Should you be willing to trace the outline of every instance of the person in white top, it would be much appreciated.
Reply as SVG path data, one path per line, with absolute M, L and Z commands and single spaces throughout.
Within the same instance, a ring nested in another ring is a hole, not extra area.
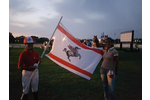
M 115 84 L 115 78 L 118 73 L 118 64 L 119 66 L 118 54 L 117 50 L 113 47 L 112 40 L 110 37 L 108 37 L 105 39 L 105 43 L 106 49 L 103 56 L 103 61 L 101 67 L 100 74 L 101 72 L 101 78 L 103 83 L 104 95 L 105 100 L 115 100 L 115 92 L 114 88 Z

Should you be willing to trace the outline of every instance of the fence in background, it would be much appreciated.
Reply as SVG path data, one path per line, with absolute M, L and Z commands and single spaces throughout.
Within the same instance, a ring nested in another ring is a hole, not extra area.
M 23 44 L 9 44 L 9 48 L 24 48 L 27 47 Z M 34 47 L 36 47 L 40 48 L 41 45 L 44 45 L 42 44 L 34 44 Z
M 12 48 L 25 48 L 25 45 L 23 44 L 9 44 L 9 47 Z M 130 48 L 130 44 L 122 44 L 122 47 L 125 48 Z M 41 45 L 44 45 L 42 44 L 34 44 L 34 47 L 40 48 Z M 114 44 L 114 47 L 120 48 L 120 44 Z M 141 50 L 142 46 L 142 45 L 138 45 L 138 46 Z M 135 44 L 133 44 L 133 49 L 135 46 Z

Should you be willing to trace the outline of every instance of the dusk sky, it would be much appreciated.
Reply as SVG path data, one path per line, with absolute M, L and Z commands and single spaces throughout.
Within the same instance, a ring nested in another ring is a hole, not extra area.
M 9 0 L 9 32 L 13 33 L 14 36 L 30 36 L 47 37 L 49 39 L 58 23 L 59 19 L 63 16 L 62 22 L 65 27 L 69 30 L 74 37 L 81 39 L 92 39 L 94 35 L 98 35 L 98 39 L 100 37 L 102 32 L 104 32 L 104 34 L 109 36 L 113 38 L 113 39 L 120 38 L 120 33 L 126 31 L 134 30 L 134 38 L 142 38 L 142 0 Z

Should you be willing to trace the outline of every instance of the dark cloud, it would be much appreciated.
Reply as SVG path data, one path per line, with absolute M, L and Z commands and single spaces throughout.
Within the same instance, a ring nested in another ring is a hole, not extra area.
M 9 0 L 9 8 L 10 12 L 9 10 L 10 14 L 14 15 L 13 14 L 15 15 L 19 13 L 30 13 L 35 11 L 37 10 L 33 7 L 31 7 L 29 3 L 23 0 Z
M 108 34 L 113 37 L 112 33 L 116 33 L 118 34 L 117 37 L 119 37 L 120 32 L 130 30 L 135 30 L 138 32 L 134 35 L 141 38 L 142 30 L 142 1 L 140 0 L 127 0 L 113 1 L 95 0 L 96 1 L 87 0 L 85 1 L 81 4 L 82 1 L 78 2 L 74 1 L 70 0 L 72 1 L 65 2 L 56 6 L 56 10 L 58 11 L 60 15 L 64 15 L 65 16 L 64 18 L 72 20 L 72 24 L 70 21 L 70 23 L 66 22 L 66 25 L 78 35 L 82 33 L 83 34 L 86 36 L 91 36 L 91 34 L 96 34 L 100 35 L 103 31 L 106 34 Z M 77 23 L 73 23 L 73 22 L 75 18 L 79 18 L 83 20 L 85 23 L 86 24 Z M 72 26 L 73 28 L 70 27 Z
M 51 11 L 47 13 L 46 16 L 41 17 L 39 22 L 37 23 L 43 26 L 37 29 L 35 28 L 29 30 L 35 34 L 37 34 L 47 36 L 52 33 L 55 28 L 60 17 L 63 16 L 62 22 L 73 35 L 78 38 L 93 38 L 93 35 L 98 35 L 99 38 L 102 32 L 103 32 L 107 35 L 111 36 L 113 38 L 119 38 L 121 32 L 131 30 L 135 30 L 135 38 L 141 38 L 142 36 L 142 1 L 140 0 L 120 0 L 116 1 L 112 0 L 78 0 L 80 1 L 74 0 L 65 0 L 61 2 L 58 0 L 54 1 L 52 0 L 48 0 L 46 6 L 47 9 L 50 9 L 50 7 L 54 7 L 52 8 L 60 15 L 58 15 L 53 18 L 47 17 L 52 15 Z M 16 2 L 10 2 L 10 9 L 19 13 L 25 12 L 23 13 L 33 12 L 37 9 L 33 7 L 28 3 L 24 1 L 12 0 Z M 113 34 L 116 33 L 116 35 Z

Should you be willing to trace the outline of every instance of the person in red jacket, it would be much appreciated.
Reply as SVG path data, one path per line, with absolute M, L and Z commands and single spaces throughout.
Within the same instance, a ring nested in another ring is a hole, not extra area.
M 39 79 L 38 66 L 38 62 L 43 60 L 39 57 L 39 56 L 38 52 L 34 51 L 33 49 L 33 45 L 35 42 L 33 38 L 31 37 L 27 37 L 24 39 L 24 43 L 26 47 L 25 51 L 22 52 L 19 57 L 18 64 L 18 69 L 21 70 L 22 70 L 22 81 L 23 91 L 24 95 L 22 100 L 27 100 L 28 93 L 29 91 L 30 85 L 31 83 L 31 88 L 33 93 L 34 99 L 34 100 L 38 100 L 38 85 Z

